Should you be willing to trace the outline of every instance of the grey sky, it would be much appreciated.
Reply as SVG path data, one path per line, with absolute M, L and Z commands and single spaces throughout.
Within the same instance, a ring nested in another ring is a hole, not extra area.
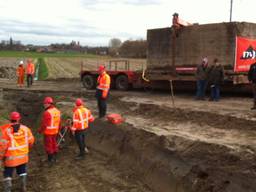
M 178 12 L 181 18 L 190 22 L 202 24 L 208 23 L 227 22 L 229 21 L 230 0 L 162 0 L 7 0 L 0 0 L 0 40 L 7 39 L 11 36 L 16 40 L 20 40 L 26 44 L 31 43 L 36 44 L 63 43 L 68 43 L 73 40 L 78 41 L 83 45 L 107 45 L 111 38 L 119 38 L 123 41 L 129 39 L 133 39 L 146 38 L 146 29 L 153 28 L 169 27 L 171 24 L 172 13 Z M 256 6 L 256 0 L 234 0 L 233 15 L 233 21 L 239 21 L 256 22 L 256 15 L 254 10 Z

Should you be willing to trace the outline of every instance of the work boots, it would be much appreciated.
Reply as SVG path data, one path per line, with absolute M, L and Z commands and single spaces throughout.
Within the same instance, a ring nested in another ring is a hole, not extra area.
M 12 184 L 12 179 L 8 177 L 9 178 L 5 178 L 3 182 L 4 182 L 4 191 L 2 192 L 11 192 Z
M 23 176 L 19 176 L 20 182 L 20 186 L 21 192 L 26 192 L 27 190 L 26 185 L 27 187 L 27 175 L 21 175 Z

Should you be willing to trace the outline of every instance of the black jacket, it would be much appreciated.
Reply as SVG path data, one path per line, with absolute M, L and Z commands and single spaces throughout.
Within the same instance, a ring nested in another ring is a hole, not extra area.
M 252 83 L 256 83 L 256 63 L 255 63 L 251 65 L 248 73 L 248 80 L 252 82 Z
M 219 85 L 224 81 L 224 70 L 222 66 L 220 65 L 216 66 L 214 66 L 210 67 L 208 74 L 208 80 L 209 84 L 214 85 L 212 84 Z

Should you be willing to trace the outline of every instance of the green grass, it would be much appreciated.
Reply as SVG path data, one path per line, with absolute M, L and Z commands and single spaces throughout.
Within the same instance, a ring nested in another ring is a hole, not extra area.
M 37 62 L 39 65 L 37 65 L 37 67 L 40 66 L 39 68 L 38 77 L 39 80 L 45 80 L 48 76 L 48 69 L 44 59 L 40 57 Z
M 73 53 L 72 52 L 62 53 L 40 53 L 34 52 L 16 51 L 0 51 L 0 57 L 29 57 L 33 58 L 44 57 L 78 57 L 93 58 L 97 58 L 101 56 L 91 54 Z

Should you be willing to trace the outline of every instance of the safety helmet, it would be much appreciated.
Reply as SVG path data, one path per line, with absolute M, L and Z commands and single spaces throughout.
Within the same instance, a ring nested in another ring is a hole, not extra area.
M 75 102 L 76 104 L 76 106 L 80 106 L 84 104 L 83 103 L 82 99 L 79 98 L 75 100 L 77 101 Z
M 53 101 L 52 97 L 45 97 L 44 102 L 42 103 L 47 104 L 52 104 L 53 102 Z
M 22 59 L 19 63 L 21 65 L 25 64 L 24 63 Z
M 99 72 L 105 70 L 105 66 L 104 65 L 100 65 L 98 68 L 98 70 Z
M 10 115 L 9 119 L 12 120 L 16 120 L 16 121 L 21 119 L 20 113 L 16 112 L 11 112 Z

